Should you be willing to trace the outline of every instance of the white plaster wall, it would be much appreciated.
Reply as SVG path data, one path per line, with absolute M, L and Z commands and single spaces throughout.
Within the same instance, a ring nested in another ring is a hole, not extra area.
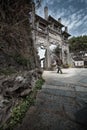
M 84 66 L 84 61 L 75 61 L 75 66 Z

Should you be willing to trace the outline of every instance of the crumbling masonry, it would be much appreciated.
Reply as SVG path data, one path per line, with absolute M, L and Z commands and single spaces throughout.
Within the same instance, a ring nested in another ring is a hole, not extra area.
M 30 12 L 29 16 L 32 28 L 32 32 L 35 48 L 39 47 L 37 46 L 41 46 L 43 45 L 46 49 L 45 62 L 44 67 L 45 65 L 45 69 L 49 69 L 51 66 L 51 60 L 49 46 L 53 44 L 58 45 L 59 45 L 60 51 L 61 49 L 60 57 L 62 60 L 64 65 L 65 64 L 69 64 L 69 53 L 68 38 L 71 35 L 68 32 L 68 31 L 67 27 L 62 24 L 61 22 L 61 18 L 60 18 L 57 20 L 51 16 L 49 15 L 48 17 L 48 7 L 45 7 L 44 10 L 44 18 L 41 17 L 35 13 L 35 7 L 33 3 L 32 8 L 32 12 Z M 62 28 L 64 28 L 64 32 L 63 30 Z

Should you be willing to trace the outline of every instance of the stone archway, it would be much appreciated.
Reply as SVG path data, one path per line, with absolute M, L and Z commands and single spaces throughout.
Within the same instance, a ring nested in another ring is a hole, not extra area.
M 48 63 L 49 65 L 49 69 L 51 69 L 52 62 L 54 61 L 55 57 L 54 55 L 53 57 L 53 53 L 52 50 L 56 47 L 54 47 L 50 44 L 48 48 L 46 47 L 48 46 L 44 46 L 44 43 L 42 43 L 38 45 L 37 49 L 39 57 L 40 57 L 41 67 L 45 69 L 48 69 Z M 47 55 L 47 53 L 48 53 L 48 54 Z

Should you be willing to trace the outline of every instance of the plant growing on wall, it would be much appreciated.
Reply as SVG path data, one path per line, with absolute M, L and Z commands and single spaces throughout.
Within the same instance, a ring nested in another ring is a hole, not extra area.
M 59 44 L 54 50 L 55 55 L 59 57 L 60 57 L 61 50 L 59 46 Z

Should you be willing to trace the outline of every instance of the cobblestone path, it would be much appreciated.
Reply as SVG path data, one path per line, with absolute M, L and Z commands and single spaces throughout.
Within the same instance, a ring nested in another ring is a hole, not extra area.
M 73 83 L 71 80 L 70 82 L 70 75 L 69 78 L 64 78 L 66 77 L 70 74 L 67 73 L 65 77 L 65 75 L 57 75 L 56 72 L 44 72 L 44 74 L 43 76 L 46 81 L 44 85 L 43 86 L 42 90 L 39 91 L 36 100 L 36 104 L 30 108 L 25 117 L 22 124 L 18 126 L 19 127 L 14 130 L 87 130 L 87 89 L 86 85 L 87 85 L 86 79 L 86 75 L 85 70 L 83 71 L 82 76 L 79 76 L 79 72 L 82 70 L 78 71 L 77 69 L 77 75 L 74 74 L 74 78 L 71 75 L 71 79 L 73 79 Z M 76 80 L 80 81 L 82 82 L 75 82 Z M 77 78 L 75 78 L 76 75 Z M 83 82 L 84 80 L 84 84 Z M 87 73 L 87 70 L 86 71 Z M 80 80 L 79 79 L 80 77 Z M 65 82 L 64 80 L 65 79 Z

